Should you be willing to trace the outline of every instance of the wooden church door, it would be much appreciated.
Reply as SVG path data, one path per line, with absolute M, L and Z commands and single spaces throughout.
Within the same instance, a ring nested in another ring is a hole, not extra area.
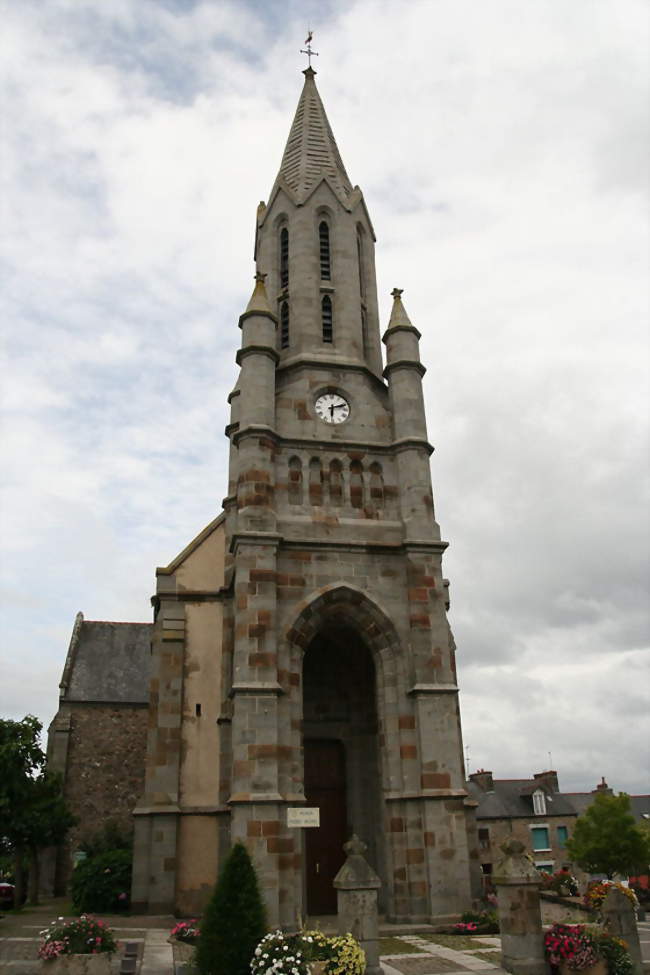
M 336 891 L 333 886 L 333 880 L 345 860 L 343 845 L 347 839 L 347 813 L 344 746 L 341 741 L 320 739 L 306 739 L 304 744 L 305 791 L 307 806 L 320 808 L 320 827 L 305 828 L 306 887 L 308 915 L 336 914 L 337 906 Z

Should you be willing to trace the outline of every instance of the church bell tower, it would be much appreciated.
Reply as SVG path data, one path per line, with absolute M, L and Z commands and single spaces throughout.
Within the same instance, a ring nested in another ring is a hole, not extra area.
M 247 842 L 264 873 L 264 884 L 281 922 L 335 909 L 332 880 L 343 861 L 342 844 L 353 830 L 369 845 L 369 858 L 382 880 L 381 908 L 395 920 L 423 921 L 467 905 L 471 894 L 461 740 L 453 640 L 447 621 L 441 559 L 445 547 L 434 515 L 418 332 L 409 319 L 397 288 L 389 324 L 380 338 L 374 255 L 375 235 L 361 190 L 347 176 L 310 67 L 270 199 L 257 208 L 255 290 L 241 320 L 240 376 L 231 397 L 229 497 L 225 500 L 227 545 L 233 590 L 231 603 L 232 665 L 228 711 L 231 722 L 232 761 L 222 797 L 231 808 L 232 836 Z M 303 805 L 320 808 L 320 828 L 298 830 L 287 827 L 287 807 Z
M 407 315 L 399 288 L 394 290 L 391 317 L 381 336 L 374 261 L 375 234 L 361 190 L 348 177 L 309 66 L 280 168 L 269 198 L 257 210 L 254 291 L 240 320 L 239 376 L 231 395 L 229 483 L 223 511 L 169 566 L 158 570 L 145 791 L 136 809 L 133 903 L 146 910 L 200 911 L 231 842 L 243 840 L 254 857 L 271 924 L 293 928 L 298 918 L 335 912 L 333 880 L 344 859 L 343 845 L 354 831 L 368 846 L 367 858 L 381 880 L 380 911 L 396 922 L 423 923 L 467 909 L 475 892 L 476 854 L 464 778 L 453 638 L 446 617 L 447 590 L 440 563 L 445 546 L 434 516 L 418 331 Z M 302 829 L 291 826 L 291 809 L 319 809 L 320 826 Z

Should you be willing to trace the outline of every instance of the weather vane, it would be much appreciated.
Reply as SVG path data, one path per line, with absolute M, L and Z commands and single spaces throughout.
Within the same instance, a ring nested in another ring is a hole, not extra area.
M 308 56 L 308 60 L 309 68 L 311 68 L 311 56 L 318 56 L 318 52 L 314 52 L 311 47 L 311 43 L 313 36 L 313 32 L 308 28 L 308 35 L 304 43 L 306 44 L 306 49 L 301 49 L 299 53 L 304 53 Z

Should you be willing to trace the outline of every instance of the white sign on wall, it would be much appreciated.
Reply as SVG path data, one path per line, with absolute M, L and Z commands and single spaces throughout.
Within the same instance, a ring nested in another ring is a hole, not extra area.
M 287 826 L 291 828 L 297 828 L 320 827 L 320 809 L 317 807 L 287 807 Z

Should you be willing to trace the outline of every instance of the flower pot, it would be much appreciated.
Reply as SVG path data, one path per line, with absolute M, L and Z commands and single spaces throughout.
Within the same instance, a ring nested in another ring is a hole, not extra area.
M 325 975 L 325 971 L 327 963 L 326 961 L 316 961 L 310 963 L 310 969 L 311 975 Z
M 111 953 L 106 952 L 95 954 L 64 954 L 55 959 L 42 962 L 43 971 L 50 975 L 111 975 Z
M 608 971 L 606 963 L 604 959 L 599 959 L 595 964 L 579 970 L 571 968 L 566 962 L 562 962 L 559 967 L 559 971 L 560 975 L 608 975 Z
M 195 950 L 195 946 L 185 941 L 180 940 L 176 938 L 170 937 L 166 940 L 172 945 L 174 961 L 180 964 L 188 962 L 192 960 Z

